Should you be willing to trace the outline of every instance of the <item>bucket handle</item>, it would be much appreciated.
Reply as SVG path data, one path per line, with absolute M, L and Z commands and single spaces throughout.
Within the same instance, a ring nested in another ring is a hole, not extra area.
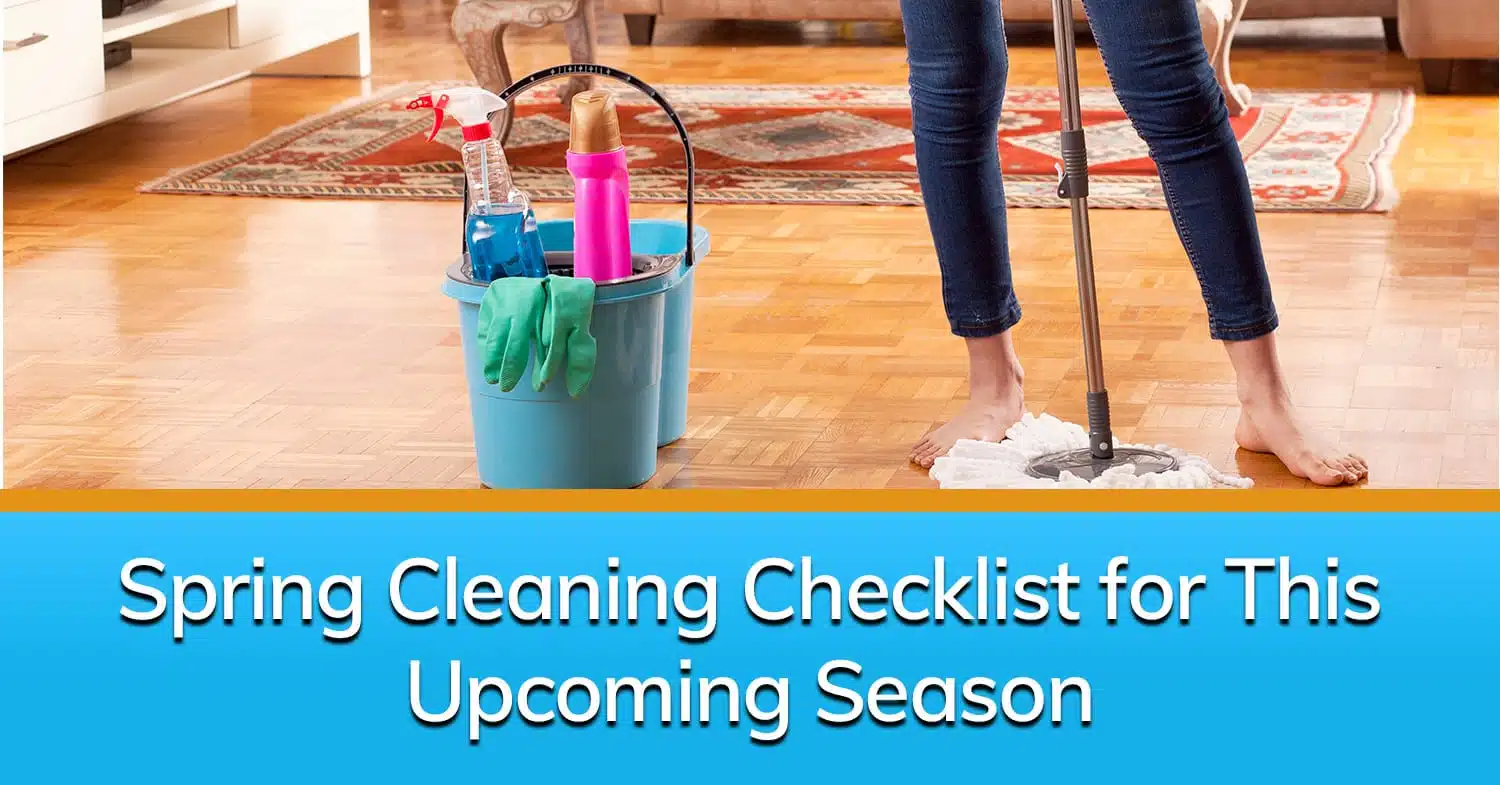
M 686 245 L 684 253 L 684 269 L 690 269 L 694 264 L 694 195 L 695 173 L 693 150 L 685 127 L 679 116 L 661 93 L 631 74 L 603 65 L 580 63 L 555 66 L 537 71 L 515 81 L 498 94 L 507 104 L 505 111 L 513 112 L 512 98 L 540 83 L 578 75 L 605 76 L 624 83 L 643 93 L 654 102 L 665 112 L 678 134 L 683 147 L 686 166 Z M 467 214 L 469 196 L 467 178 L 465 178 L 465 214 Z

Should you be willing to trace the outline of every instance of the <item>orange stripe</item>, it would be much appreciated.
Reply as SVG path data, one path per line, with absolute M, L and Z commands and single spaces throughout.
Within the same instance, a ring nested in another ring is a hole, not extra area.
M 1298 490 L 1243 493 L 1220 491 L 1072 491 L 782 490 L 519 491 L 295 490 L 212 490 L 73 491 L 13 490 L 0 492 L 0 512 L 690 512 L 1419 512 L 1500 512 L 1500 490 L 1365 491 Z

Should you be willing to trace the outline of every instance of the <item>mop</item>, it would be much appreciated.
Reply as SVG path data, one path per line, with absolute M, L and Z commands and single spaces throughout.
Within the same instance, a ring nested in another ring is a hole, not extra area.
M 933 464 L 929 475 L 945 488 L 1248 488 L 1252 481 L 1217 471 L 1205 459 L 1164 445 L 1149 446 L 1119 443 L 1112 434 L 1104 373 L 1088 209 L 1088 169 L 1085 136 L 1082 124 L 1071 0 L 1051 0 L 1060 98 L 1062 166 L 1058 166 L 1058 197 L 1068 199 L 1071 213 L 1088 391 L 1086 397 L 1088 429 L 1045 414 L 1037 418 L 1028 413 L 1007 431 L 1004 441 L 996 444 L 963 439 Z

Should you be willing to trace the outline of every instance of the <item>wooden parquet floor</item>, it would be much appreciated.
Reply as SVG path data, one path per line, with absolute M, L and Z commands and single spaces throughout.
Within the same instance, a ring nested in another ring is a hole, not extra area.
M 453 306 L 437 290 L 454 238 L 455 205 L 138 195 L 133 187 L 168 170 L 238 149 L 256 138 L 370 88 L 360 81 L 255 78 L 100 129 L 6 164 L 4 191 L 4 480 L 11 487 L 472 487 L 476 481 Z M 909 444 L 960 406 L 965 395 L 963 348 L 946 332 L 931 241 L 919 208 L 708 206 L 701 211 L 715 248 L 699 272 L 689 433 L 661 454 L 655 485 L 675 487 L 920 487 L 932 483 L 904 460 Z M 1492 96 L 1419 98 L 1413 127 L 1394 166 L 1404 201 L 1389 215 L 1262 215 L 1261 226 L 1283 322 L 1281 341 L 1296 397 L 1308 414 L 1371 460 L 1371 486 L 1452 487 L 1497 485 L 1496 99 Z M 1108 370 L 1120 437 L 1183 446 L 1271 488 L 1302 485 L 1270 459 L 1234 450 L 1231 434 L 1237 411 L 1230 367 L 1207 331 L 1196 284 L 1164 211 L 1098 211 L 1093 215 Z M 653 82 L 904 82 L 900 31 L 889 25 L 663 25 L 655 48 L 628 48 L 619 18 L 605 18 L 603 57 Z M 1081 421 L 1084 389 L 1066 210 L 1017 210 L 1011 216 L 1016 274 L 1026 313 L 1015 340 L 1026 360 L 1028 408 Z M 1235 76 L 1258 89 L 1416 85 L 1416 65 L 1381 49 L 1377 22 L 1364 35 L 1294 42 L 1246 34 L 1236 45 Z M 376 0 L 376 83 L 467 76 L 446 27 L 453 0 Z M 1048 39 L 1017 31 L 1012 40 L 1013 84 L 1051 84 L 1055 73 Z M 565 61 L 559 31 L 516 33 L 510 46 L 517 70 Z M 1084 84 L 1106 84 L 1096 54 L 1083 52 Z M 676 216 L 675 206 L 651 204 L 641 215 Z

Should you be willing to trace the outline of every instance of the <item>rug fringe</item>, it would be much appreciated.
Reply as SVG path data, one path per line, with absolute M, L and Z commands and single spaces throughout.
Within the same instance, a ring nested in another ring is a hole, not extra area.
M 278 144 L 286 137 L 299 135 L 304 129 L 337 114 L 350 111 L 376 101 L 383 101 L 402 91 L 450 83 L 414 82 L 409 81 L 373 89 L 371 93 L 352 96 L 321 112 L 304 117 L 292 124 L 278 127 L 261 139 L 238 151 L 225 156 L 219 156 L 184 167 L 169 169 L 166 175 L 151 180 L 138 186 L 135 190 L 139 193 L 201 193 L 201 191 L 181 191 L 169 188 L 168 184 L 172 181 L 206 167 L 217 164 L 229 157 L 243 156 Z M 254 195 L 225 192 L 219 195 Z
M 1376 212 L 1388 212 L 1394 210 L 1401 202 L 1401 195 L 1396 183 L 1392 165 L 1402 143 L 1414 120 L 1415 92 L 1408 87 L 1402 91 L 1396 121 L 1381 140 L 1379 148 L 1372 157 L 1371 162 L 1377 195 L 1376 199 L 1369 209 Z

